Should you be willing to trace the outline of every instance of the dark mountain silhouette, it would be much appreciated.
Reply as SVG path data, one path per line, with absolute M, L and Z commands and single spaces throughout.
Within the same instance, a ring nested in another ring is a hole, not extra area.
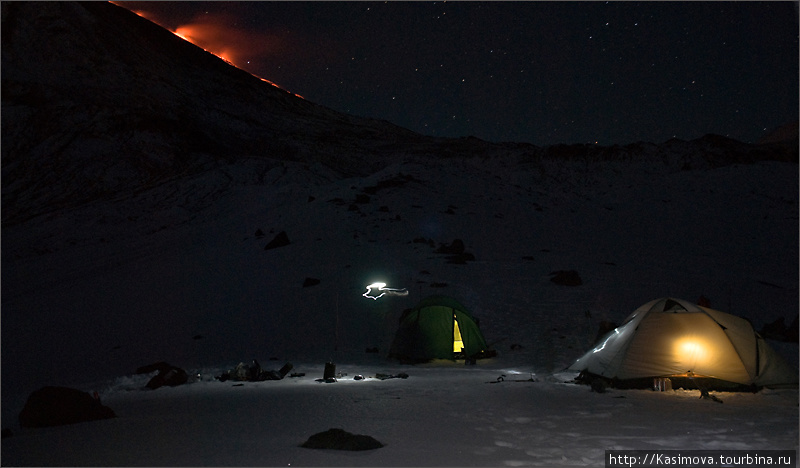
M 323 167 L 333 176 L 364 176 L 402 158 L 497 157 L 521 155 L 532 160 L 547 158 L 628 160 L 649 157 L 681 159 L 680 167 L 699 167 L 765 159 L 797 160 L 796 132 L 793 143 L 773 142 L 767 145 L 749 145 L 712 135 L 690 142 L 670 141 L 660 145 L 637 143 L 625 146 L 561 145 L 543 148 L 523 143 L 491 143 L 471 137 L 454 139 L 426 137 L 383 121 L 351 116 L 311 103 L 237 68 L 126 9 L 104 2 L 3 2 L 2 11 L 2 223 L 10 226 L 45 213 L 98 200 L 112 200 L 234 164 L 249 182 L 264 183 L 264 173 L 287 162 Z
M 262 169 L 279 161 L 319 162 L 343 173 L 362 173 L 371 169 L 364 155 L 382 155 L 381 146 L 413 141 L 420 136 L 384 121 L 351 117 L 301 99 L 227 63 L 128 10 L 105 2 L 67 3 L 20 3 L 2 5 L 2 94 L 3 222 L 17 222 L 51 209 L 79 204 L 96 198 L 111 197 L 232 162 L 257 158 Z M 323 144 L 327 148 L 323 155 L 315 149 Z

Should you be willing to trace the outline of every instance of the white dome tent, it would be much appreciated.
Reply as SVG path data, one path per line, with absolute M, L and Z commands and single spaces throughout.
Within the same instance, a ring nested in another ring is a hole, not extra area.
M 580 371 L 590 379 L 599 377 L 610 380 L 613 386 L 624 388 L 642 387 L 652 384 L 652 378 L 666 377 L 691 386 L 701 383 L 705 388 L 730 389 L 737 387 L 756 388 L 798 385 L 798 372 L 786 363 L 753 328 L 750 322 L 742 318 L 675 298 L 660 298 L 640 306 L 618 327 L 609 333 L 595 346 L 570 366 L 569 370 Z

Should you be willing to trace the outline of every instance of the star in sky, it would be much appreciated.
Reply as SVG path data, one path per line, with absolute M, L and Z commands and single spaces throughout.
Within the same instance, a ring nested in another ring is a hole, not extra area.
M 662 142 L 674 136 L 688 140 L 712 132 L 754 142 L 768 129 L 798 120 L 798 14 L 796 2 L 417 2 L 119 2 L 174 31 L 185 25 L 205 28 L 206 48 L 222 50 L 233 63 L 319 104 L 352 114 L 383 119 L 424 134 L 453 137 L 472 136 L 493 141 L 521 141 L 537 144 L 578 143 L 623 144 L 638 141 Z

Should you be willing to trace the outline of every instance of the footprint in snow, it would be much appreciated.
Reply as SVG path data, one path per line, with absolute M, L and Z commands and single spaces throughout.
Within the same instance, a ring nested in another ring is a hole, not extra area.
M 512 443 L 504 441 L 494 441 L 495 445 L 502 447 L 513 448 L 515 445 Z
M 532 465 L 530 461 L 510 460 L 505 460 L 504 459 L 503 464 L 507 466 L 517 467 L 522 466 L 528 466 Z
M 507 417 L 509 418 L 504 418 L 505 421 L 511 423 L 528 423 L 532 421 L 532 418 L 528 417 Z

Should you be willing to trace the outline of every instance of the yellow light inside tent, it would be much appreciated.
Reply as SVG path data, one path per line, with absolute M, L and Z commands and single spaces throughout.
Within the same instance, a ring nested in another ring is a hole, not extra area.
M 454 317 L 454 333 L 453 352 L 457 353 L 462 351 L 464 347 L 463 339 L 462 338 L 457 319 L 454 313 L 453 319 Z
M 689 370 L 707 365 L 712 358 L 712 351 L 704 341 L 695 337 L 690 337 L 677 340 L 674 345 L 673 353 L 675 354 L 675 358 L 685 366 Z

